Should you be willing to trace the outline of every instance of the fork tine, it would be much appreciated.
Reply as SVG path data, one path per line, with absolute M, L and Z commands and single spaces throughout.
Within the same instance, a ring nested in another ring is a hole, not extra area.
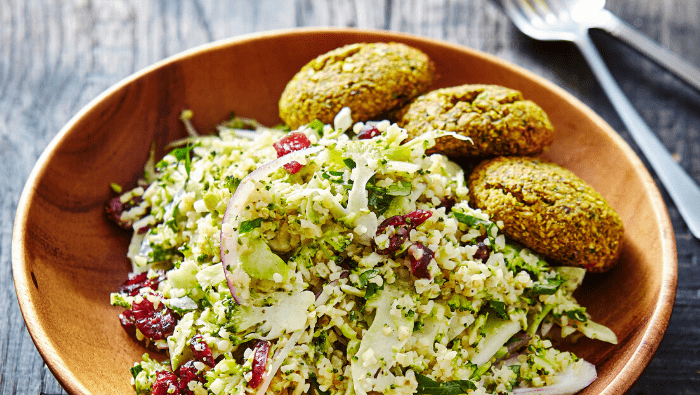
M 557 14 L 561 11 L 562 7 L 561 1 L 557 0 L 541 0 L 546 6 L 549 10 L 551 12 L 555 14 Z
M 556 12 L 554 12 L 550 6 L 549 2 L 546 0 L 531 0 L 534 4 L 534 8 L 540 18 L 546 21 L 553 19 L 551 18 L 556 18 Z
M 518 14 L 516 17 L 522 19 L 522 23 L 527 23 L 529 24 L 533 22 L 542 23 L 541 19 L 538 14 L 537 11 L 533 5 L 530 0 L 504 0 L 505 2 L 506 9 L 510 9 L 511 13 L 514 12 Z
M 560 19 L 569 19 L 570 17 L 571 0 L 542 0 L 547 3 L 551 11 Z
M 570 39 L 567 29 L 571 26 L 571 19 L 567 17 L 560 19 L 558 15 L 553 11 L 549 5 L 549 0 L 501 0 L 501 4 L 505 11 L 517 28 L 527 35 L 534 38 L 544 40 L 553 40 Z

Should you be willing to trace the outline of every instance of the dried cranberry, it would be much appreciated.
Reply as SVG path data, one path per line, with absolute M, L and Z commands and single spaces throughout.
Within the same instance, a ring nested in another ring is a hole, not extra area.
M 147 272 L 137 273 L 130 273 L 128 278 L 120 287 L 118 292 L 124 294 L 131 296 L 136 296 L 141 288 L 148 287 L 153 290 L 157 290 L 158 284 L 165 279 L 165 274 L 163 270 L 157 270 L 158 276 L 154 278 L 148 278 Z
M 413 275 L 418 278 L 427 279 L 431 278 L 428 267 L 430 262 L 434 257 L 434 252 L 430 249 L 419 242 L 417 242 L 408 247 L 408 254 L 411 265 L 411 270 Z
M 156 379 L 151 388 L 152 395 L 169 395 L 176 394 L 179 390 L 178 384 L 178 380 L 177 376 L 173 373 L 169 371 L 157 371 L 156 374 Z
M 295 174 L 300 171 L 303 166 L 299 162 L 295 161 L 291 161 L 283 166 L 287 172 L 291 174 Z
M 211 350 L 207 344 L 204 340 L 203 336 L 198 334 L 193 337 L 190 341 L 190 346 L 193 352 L 194 357 L 198 360 L 210 367 L 215 367 L 215 362 Z
M 121 201 L 119 197 L 114 198 L 109 200 L 105 207 L 105 211 L 109 220 L 110 220 L 116 224 L 120 227 L 126 229 L 130 229 L 132 225 L 131 221 L 126 221 L 121 219 L 121 214 L 126 210 L 125 206 Z
M 263 379 L 263 375 L 265 371 L 268 359 L 270 344 L 268 341 L 259 340 L 256 344 L 254 350 L 254 354 L 251 368 L 252 374 L 252 378 L 248 383 L 249 387 L 253 388 L 257 388 Z
M 405 216 L 397 215 L 386 219 L 377 227 L 377 235 L 384 232 L 389 226 L 393 226 L 393 233 L 389 234 L 389 246 L 382 249 L 376 248 L 376 244 L 373 244 L 377 253 L 383 255 L 393 255 L 400 249 L 408 237 L 410 231 L 410 227 L 406 222 Z
M 446 213 L 449 213 L 454 205 L 456 204 L 456 199 L 452 196 L 448 196 L 440 199 L 441 203 L 439 207 L 444 207 Z
M 403 215 L 398 215 L 387 218 L 383 221 L 380 224 L 377 229 L 377 233 L 383 232 L 387 227 L 392 226 L 396 227 L 407 224 L 406 223 L 405 218 Z
M 179 388 L 180 394 L 187 395 L 191 395 L 194 393 L 189 387 L 189 382 L 198 382 L 203 383 L 204 379 L 203 374 L 201 374 L 195 366 L 193 361 L 191 360 L 180 366 L 178 370 L 179 380 Z
M 132 310 L 136 326 L 143 335 L 149 339 L 154 340 L 160 340 L 165 338 L 172 333 L 177 323 L 178 319 L 175 313 L 160 302 L 160 309 L 156 310 L 154 304 L 145 297 L 139 302 L 133 302 L 131 312 Z
M 147 272 L 140 273 L 130 273 L 127 280 L 121 285 L 119 289 L 119 293 L 126 294 L 132 296 L 136 295 L 139 289 L 143 287 L 145 282 L 148 281 Z
M 488 245 L 486 245 L 483 241 L 479 241 L 477 245 L 477 251 L 474 253 L 473 258 L 482 260 L 482 262 L 486 262 L 490 256 L 491 251 L 491 247 Z
M 278 158 L 288 154 L 292 152 L 307 148 L 311 145 L 310 141 L 302 132 L 291 132 L 273 144 L 273 145 L 276 150 Z M 303 166 L 299 163 L 295 161 L 291 161 L 283 166 L 289 174 L 296 174 Z
M 386 219 L 378 226 L 376 236 L 384 232 L 389 226 L 393 227 L 394 231 L 389 237 L 389 246 L 383 249 L 378 249 L 373 240 L 373 245 L 377 253 L 383 255 L 392 255 L 399 251 L 409 236 L 410 231 L 423 223 L 432 216 L 432 212 L 425 210 L 415 210 L 405 215 L 397 215 Z
M 419 226 L 432 216 L 432 212 L 430 211 L 422 210 L 418 209 L 410 212 L 406 216 L 406 221 L 414 228 Z
M 308 148 L 311 144 L 310 140 L 304 134 L 300 132 L 291 132 L 283 137 L 279 140 L 273 144 L 273 145 L 276 150 L 278 158 L 290 153 L 296 151 L 303 149 Z
M 135 338 L 136 334 L 136 326 L 134 317 L 132 311 L 126 310 L 119 315 L 119 319 L 122 326 L 128 335 Z
M 366 139 L 370 139 L 381 134 L 381 132 L 377 128 L 372 125 L 368 124 L 367 124 L 362 127 L 361 131 L 357 134 L 357 138 L 361 140 Z
M 122 220 L 121 217 L 122 213 L 134 207 L 143 201 L 142 196 L 133 196 L 130 200 L 125 203 L 122 202 L 120 197 L 116 197 L 108 201 L 105 207 L 105 211 L 109 219 L 116 224 L 121 227 L 125 229 L 131 229 L 132 223 L 131 221 Z

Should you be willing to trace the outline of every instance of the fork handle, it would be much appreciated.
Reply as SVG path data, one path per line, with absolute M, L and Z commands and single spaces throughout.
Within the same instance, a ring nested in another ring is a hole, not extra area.
M 693 235 L 700 240 L 700 189 L 696 183 L 672 157 L 666 148 L 637 112 L 613 78 L 588 34 L 582 34 L 574 41 L 586 59 L 614 107 L 634 140 L 645 156 L 658 177 L 668 192 Z
M 595 27 L 603 29 L 615 37 L 626 43 L 631 47 L 640 53 L 646 56 L 659 65 L 674 73 L 684 81 L 700 92 L 700 70 L 692 64 L 686 61 L 674 53 L 658 44 L 626 23 L 608 10 L 603 9 L 596 21 Z

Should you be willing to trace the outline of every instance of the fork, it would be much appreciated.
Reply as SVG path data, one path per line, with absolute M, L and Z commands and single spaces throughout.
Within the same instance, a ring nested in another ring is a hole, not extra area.
M 546 41 L 571 41 L 579 48 L 632 137 L 645 156 L 661 182 L 669 194 L 692 234 L 700 240 L 700 189 L 696 183 L 674 159 L 658 138 L 641 117 L 624 94 L 610 73 L 588 34 L 589 24 L 581 22 L 583 15 L 576 15 L 571 11 L 578 8 L 567 6 L 592 0 L 501 0 L 504 11 L 520 31 L 534 39 Z
M 637 51 L 648 57 L 657 64 L 675 73 L 680 78 L 700 92 L 700 70 L 678 56 L 637 31 L 605 8 L 605 0 L 592 0 L 588 1 L 570 0 L 564 0 L 563 6 L 568 7 L 573 17 L 581 23 L 587 24 L 589 28 L 596 28 L 604 30 L 627 44 Z

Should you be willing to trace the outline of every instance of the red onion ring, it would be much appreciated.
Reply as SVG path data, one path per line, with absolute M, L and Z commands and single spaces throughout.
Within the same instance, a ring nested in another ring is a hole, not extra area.
M 238 245 L 240 218 L 252 192 L 255 188 L 255 183 L 269 177 L 274 171 L 293 161 L 300 161 L 312 154 L 319 152 L 326 147 L 316 146 L 292 152 L 262 165 L 243 179 L 234 193 L 229 202 L 222 220 L 222 226 L 220 238 L 220 250 L 222 265 L 229 289 L 235 302 L 239 304 L 245 304 L 246 299 L 240 292 L 233 271 L 241 269 L 240 255 Z M 233 230 L 230 235 L 224 232 L 225 225 L 230 225 Z

